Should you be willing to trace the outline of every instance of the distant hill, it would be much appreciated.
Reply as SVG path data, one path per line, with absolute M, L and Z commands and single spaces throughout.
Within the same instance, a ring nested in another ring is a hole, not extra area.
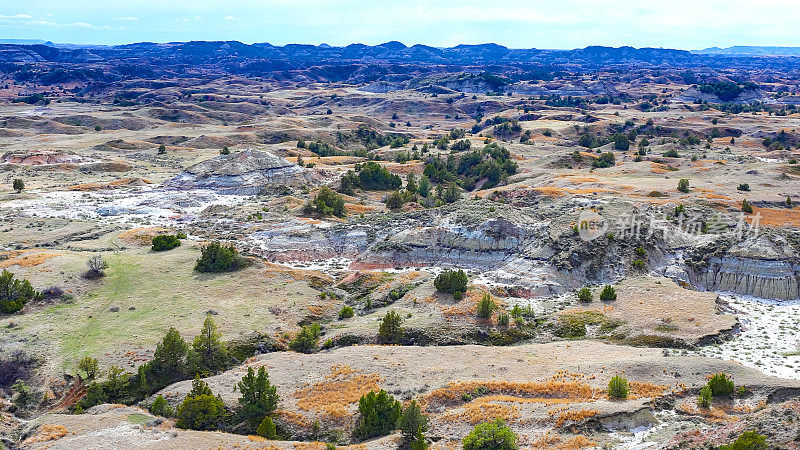
M 800 56 L 800 47 L 759 46 L 734 46 L 725 48 L 714 47 L 693 51 L 691 53 L 709 55 L 723 55 L 746 56 Z

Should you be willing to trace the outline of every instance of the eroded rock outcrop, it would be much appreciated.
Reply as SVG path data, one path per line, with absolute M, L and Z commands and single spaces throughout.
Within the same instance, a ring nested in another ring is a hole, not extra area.
M 189 167 L 164 185 L 179 189 L 210 189 L 224 194 L 247 195 L 257 195 L 268 185 L 281 184 L 295 186 L 312 183 L 314 179 L 313 173 L 269 152 L 256 150 L 245 150 L 245 151 L 224 155 L 204 161 Z

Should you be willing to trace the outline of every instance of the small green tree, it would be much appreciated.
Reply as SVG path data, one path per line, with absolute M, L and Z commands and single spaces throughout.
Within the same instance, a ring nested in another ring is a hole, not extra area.
M 427 416 L 422 414 L 420 406 L 415 400 L 412 400 L 410 404 L 404 409 L 399 420 L 399 427 L 402 433 L 404 443 L 409 444 L 417 440 L 418 434 L 426 432 L 429 428 L 429 420 Z M 424 441 L 424 436 L 422 440 Z
M 413 172 L 409 172 L 409 173 L 406 180 L 406 189 L 408 192 L 415 193 L 417 192 L 418 186 L 416 179 L 416 178 Z
M 356 427 L 354 433 L 357 437 L 363 440 L 386 435 L 396 429 L 401 414 L 402 408 L 400 402 L 396 400 L 384 390 L 377 393 L 370 392 L 362 396 L 359 401 L 359 412 L 360 416 Z
M 751 205 L 748 203 L 746 199 L 742 201 L 742 204 L 741 209 L 744 213 L 751 214 L 753 213 L 753 209 Z
M 517 450 L 517 445 L 518 437 L 505 423 L 502 419 L 498 418 L 493 422 L 488 422 L 477 425 L 463 440 L 463 450 Z
M 587 303 L 592 301 L 593 297 L 591 291 L 588 287 L 584 287 L 577 291 L 576 295 L 578 300 L 581 302 Z
M 275 439 L 277 436 L 276 427 L 274 423 L 270 417 L 266 415 L 256 430 L 256 434 L 261 437 L 269 439 Z
M 601 301 L 613 301 L 617 299 L 617 295 L 615 290 L 614 287 L 610 286 L 611 285 L 606 285 L 602 290 L 599 298 L 600 298 Z
M 431 185 L 430 181 L 428 177 L 424 175 L 421 177 L 416 191 L 421 197 L 426 198 L 429 196 L 431 189 Z
M 275 386 L 271 385 L 268 374 L 265 367 L 261 366 L 257 372 L 251 367 L 248 368 L 248 372 L 238 384 L 238 388 L 241 394 L 239 401 L 240 406 L 239 415 L 241 419 L 245 421 L 251 431 L 255 431 L 264 417 L 269 416 L 276 410 L 279 398 Z
M 608 387 L 608 394 L 610 398 L 615 399 L 627 399 L 629 391 L 629 387 L 627 379 L 616 374 L 609 382 Z
M 150 364 L 151 371 L 156 379 L 154 388 L 157 389 L 178 380 L 183 379 L 188 373 L 187 358 L 189 350 L 188 344 L 186 343 L 175 328 L 170 328 L 161 343 L 157 345 L 153 358 Z
M 29 281 L 16 279 L 10 271 L 4 269 L 0 275 L 0 312 L 7 314 L 13 313 L 21 310 L 26 303 L 36 297 L 38 294 L 33 288 Z
M 396 344 L 401 341 L 403 333 L 402 325 L 402 320 L 399 314 L 394 311 L 389 311 L 383 318 L 380 324 L 378 333 L 379 339 L 382 343 L 387 343 Z
M 166 149 L 165 145 L 161 144 L 158 148 L 158 154 L 161 155 L 166 154 Z
M 678 183 L 678 186 L 677 190 L 684 193 L 688 193 L 689 191 L 689 180 L 687 179 L 680 179 Z
M 192 347 L 199 357 L 198 360 L 199 365 L 198 369 L 202 371 L 214 372 L 227 367 L 230 360 L 226 345 L 221 341 L 221 336 L 214 322 L 211 314 L 209 312 L 206 316 L 203 326 L 199 335 L 195 337 Z
M 172 417 L 175 413 L 173 409 L 162 395 L 158 395 L 151 405 L 148 408 L 150 413 L 154 415 L 168 418 Z
M 321 328 L 318 322 L 302 327 L 301 331 L 289 343 L 289 348 L 295 351 L 303 353 L 311 353 L 317 346 L 321 333 Z
M 85 373 L 87 379 L 92 380 L 96 378 L 99 368 L 98 360 L 89 356 L 85 356 L 77 363 L 77 368 Z
M 230 151 L 227 146 L 225 146 L 219 151 L 220 155 L 229 155 L 230 153 Z
M 223 428 L 228 414 L 224 404 L 221 398 L 210 393 L 202 393 L 198 395 L 188 395 L 178 407 L 176 415 L 177 420 L 175 425 L 179 428 L 198 430 L 205 431 L 219 429 Z M 206 387 L 208 392 L 211 390 Z
M 478 318 L 483 319 L 487 319 L 491 316 L 493 312 L 497 307 L 494 301 L 488 293 L 485 293 L 481 299 L 478 303 L 477 308 L 477 314 Z
M 21 192 L 25 187 L 24 183 L 22 179 L 14 179 L 12 183 L 12 187 L 17 193 L 21 193 Z
M 697 403 L 700 408 L 709 408 L 712 403 L 712 397 L 711 390 L 707 384 L 701 388 Z
M 130 375 L 122 368 L 115 366 L 111 366 L 108 372 L 106 381 L 103 387 L 108 396 L 110 401 L 123 402 L 126 400 L 129 394 L 130 380 Z

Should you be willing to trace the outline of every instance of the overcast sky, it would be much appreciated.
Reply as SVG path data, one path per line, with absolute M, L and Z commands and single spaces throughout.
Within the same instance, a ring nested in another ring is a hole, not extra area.
M 479 1 L 475 0 L 410 0 L 400 1 L 368 0 L 170 0 L 0 0 L 0 39 L 42 39 L 60 43 L 113 44 L 147 41 L 160 42 L 199 40 L 238 40 L 246 43 L 267 42 L 278 45 L 297 43 L 344 45 L 351 43 L 376 44 L 396 39 L 408 45 L 418 43 L 439 46 L 493 42 L 515 48 L 574 48 L 597 45 L 699 49 L 713 46 L 754 45 L 800 46 L 800 0 L 670 0 L 666 1 L 528 0 Z

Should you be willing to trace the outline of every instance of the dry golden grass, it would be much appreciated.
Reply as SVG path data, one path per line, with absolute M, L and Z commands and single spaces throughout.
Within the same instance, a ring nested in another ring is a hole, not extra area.
M 566 440 L 557 435 L 553 435 L 549 432 L 547 433 L 531 443 L 527 448 L 536 449 L 547 449 L 570 450 L 575 450 L 585 448 L 593 447 L 597 445 L 597 443 L 582 435 L 577 435 Z
M 479 388 L 488 394 L 498 395 L 502 394 L 525 398 L 567 399 L 575 401 L 590 401 L 599 397 L 600 393 L 587 383 L 580 381 L 557 381 L 551 380 L 544 382 L 514 382 L 493 380 L 491 381 L 475 381 L 453 382 L 444 387 L 434 390 L 421 399 L 421 403 L 425 405 L 436 403 L 452 404 L 460 401 L 464 394 L 471 394 Z
M 555 197 L 561 197 L 565 195 L 565 191 L 560 188 L 551 186 L 542 186 L 540 187 L 535 187 L 531 190 L 533 190 L 544 195 Z
M 748 221 L 753 222 L 757 214 L 759 216 L 758 223 L 760 226 L 775 227 L 800 226 L 800 208 L 786 209 L 788 208 L 765 208 L 753 206 L 753 214 L 748 216 Z
M 447 414 L 441 418 L 447 422 L 456 421 L 465 422 L 473 425 L 498 419 L 502 419 L 507 422 L 513 422 L 519 418 L 519 408 L 512 405 L 505 405 L 497 401 L 497 397 L 481 397 L 465 405 L 463 411 Z
M 629 381 L 630 392 L 629 393 L 629 398 L 634 399 L 646 397 L 653 398 L 657 398 L 663 396 L 667 390 L 667 386 L 659 385 L 646 382 Z
M 331 373 L 325 376 L 323 381 L 299 389 L 294 393 L 298 406 L 301 410 L 322 412 L 335 419 L 345 418 L 348 414 L 348 408 L 355 403 L 365 394 L 379 389 L 380 377 L 376 374 L 365 374 L 344 365 L 338 365 L 331 368 Z
M 551 418 L 554 418 L 554 427 L 560 427 L 568 421 L 575 422 L 581 422 L 598 414 L 598 411 L 593 409 L 573 410 L 559 408 L 547 412 Z
M 143 227 L 124 231 L 117 236 L 122 241 L 132 245 L 145 246 L 151 245 L 153 237 L 163 234 L 168 234 L 174 231 L 168 228 L 154 227 L 151 228 Z
M 59 439 L 65 436 L 68 432 L 67 428 L 62 425 L 44 424 L 39 427 L 34 435 L 26 439 L 21 443 L 24 445 L 29 445 L 37 443 L 46 442 Z
M 311 425 L 305 418 L 303 415 L 294 411 L 282 410 L 277 410 L 276 414 L 282 422 L 292 424 L 298 427 L 310 427 Z
M 36 250 L 24 250 L 20 251 L 12 251 L 0 253 L 0 257 L 7 259 L 0 259 L 0 269 L 7 268 L 16 265 L 22 267 L 32 267 L 37 266 L 54 257 L 59 256 L 57 253 L 41 252 Z

